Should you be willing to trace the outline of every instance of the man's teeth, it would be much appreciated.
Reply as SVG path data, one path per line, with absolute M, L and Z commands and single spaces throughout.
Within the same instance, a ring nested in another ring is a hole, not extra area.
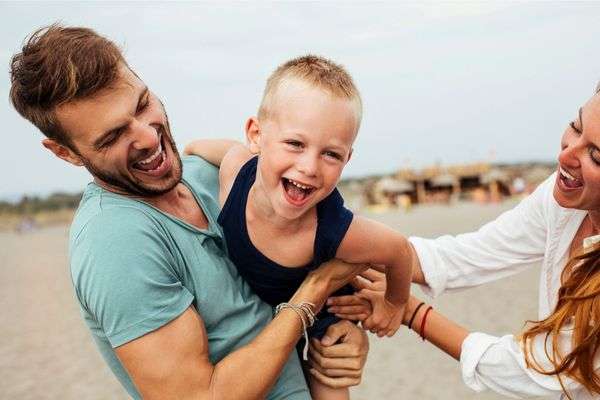
M 162 150 L 162 142 L 159 141 L 159 145 L 156 151 L 152 155 L 145 159 L 138 162 L 139 164 L 144 165 L 148 164 L 153 161 L 161 154 Z
M 288 179 L 288 183 L 289 182 L 295 186 L 300 188 L 304 190 L 308 190 L 313 188 L 312 187 L 304 185 L 301 184 L 297 182 L 290 179 Z
M 568 179 L 573 180 L 578 180 L 561 167 L 560 170 L 561 175 L 562 175 Z

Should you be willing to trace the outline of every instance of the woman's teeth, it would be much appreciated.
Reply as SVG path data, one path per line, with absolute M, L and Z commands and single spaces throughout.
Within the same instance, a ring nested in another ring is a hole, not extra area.
M 561 167 L 559 167 L 559 172 L 562 180 L 565 185 L 566 186 L 570 188 L 577 188 L 582 186 L 582 182 L 573 176 Z

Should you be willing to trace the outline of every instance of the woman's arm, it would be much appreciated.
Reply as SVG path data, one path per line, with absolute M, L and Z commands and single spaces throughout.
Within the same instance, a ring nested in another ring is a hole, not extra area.
M 196 155 L 204 159 L 215 166 L 219 167 L 224 157 L 233 146 L 242 144 L 238 141 L 225 139 L 201 139 L 190 142 L 184 147 L 184 155 Z
M 522 398 L 563 394 L 563 390 L 557 377 L 553 375 L 545 375 L 527 366 L 522 344 L 512 334 L 498 337 L 477 332 L 471 332 L 442 315 L 425 303 L 419 307 L 422 302 L 411 295 L 403 317 L 403 324 L 409 326 L 417 334 L 449 355 L 460 362 L 463 380 L 467 386 L 476 391 L 483 391 L 488 389 L 506 396 Z M 328 301 L 328 310 L 341 317 L 355 318 L 356 313 L 370 313 L 370 308 L 354 296 L 331 297 Z M 379 272 L 371 270 L 364 272 L 355 284 L 359 290 L 369 290 L 382 298 L 385 287 L 385 277 Z M 544 334 L 535 336 L 532 348 L 535 358 L 545 370 L 555 369 L 546 354 L 552 354 L 552 335 L 547 339 Z M 561 332 L 557 342 L 562 355 L 570 352 L 572 327 L 567 326 Z M 576 398 L 578 393 L 583 393 L 582 385 L 565 375 L 562 379 L 568 391 Z M 596 360 L 595 366 L 596 372 L 600 371 L 600 360 Z
M 538 265 L 543 259 L 546 246 L 548 230 L 548 219 L 553 217 L 548 211 L 555 203 L 552 196 L 554 180 L 550 177 L 518 205 L 474 232 L 452 236 L 448 235 L 433 239 L 426 239 L 415 237 L 409 239 L 419 260 L 419 267 L 412 276 L 416 283 L 426 282 L 427 286 L 423 288 L 429 295 L 436 296 L 448 289 L 457 289 L 475 286 L 506 277 L 522 271 L 527 268 Z

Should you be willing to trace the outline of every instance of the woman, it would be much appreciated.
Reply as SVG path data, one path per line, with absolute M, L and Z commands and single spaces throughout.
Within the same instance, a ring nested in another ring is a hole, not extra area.
M 595 242 L 600 232 L 600 96 L 597 88 L 596 94 L 580 109 L 576 118 L 569 125 L 562 136 L 558 170 L 517 206 L 475 232 L 452 237 L 444 236 L 433 240 L 411 237 L 414 282 L 426 285 L 425 289 L 434 296 L 446 290 L 475 286 L 517 273 L 528 267 L 541 264 L 539 291 L 539 321 L 535 322 L 520 336 L 495 337 L 481 333 L 472 333 L 448 320 L 414 298 L 409 303 L 404 322 L 435 345 L 460 360 L 464 382 L 477 391 L 488 388 L 502 394 L 519 397 L 534 396 L 553 396 L 557 398 L 600 399 L 600 264 L 600 248 L 589 243 Z M 369 312 L 367 304 L 354 296 L 330 299 L 331 310 L 343 317 L 361 319 Z M 361 296 L 372 301 L 379 297 L 383 284 L 376 272 L 372 271 L 361 282 Z M 584 239 L 589 246 L 584 250 Z

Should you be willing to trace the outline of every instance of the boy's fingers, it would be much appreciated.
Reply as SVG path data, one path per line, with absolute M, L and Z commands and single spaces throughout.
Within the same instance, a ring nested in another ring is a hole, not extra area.
M 372 282 L 378 281 L 382 279 L 385 279 L 385 275 L 383 271 L 385 270 L 385 266 L 381 271 L 376 270 L 374 266 L 370 266 L 372 267 L 364 271 L 360 274 L 360 276 Z
M 331 313 L 354 314 L 362 314 L 370 312 L 370 307 L 364 304 L 359 305 L 332 306 L 327 308 L 327 311 Z

